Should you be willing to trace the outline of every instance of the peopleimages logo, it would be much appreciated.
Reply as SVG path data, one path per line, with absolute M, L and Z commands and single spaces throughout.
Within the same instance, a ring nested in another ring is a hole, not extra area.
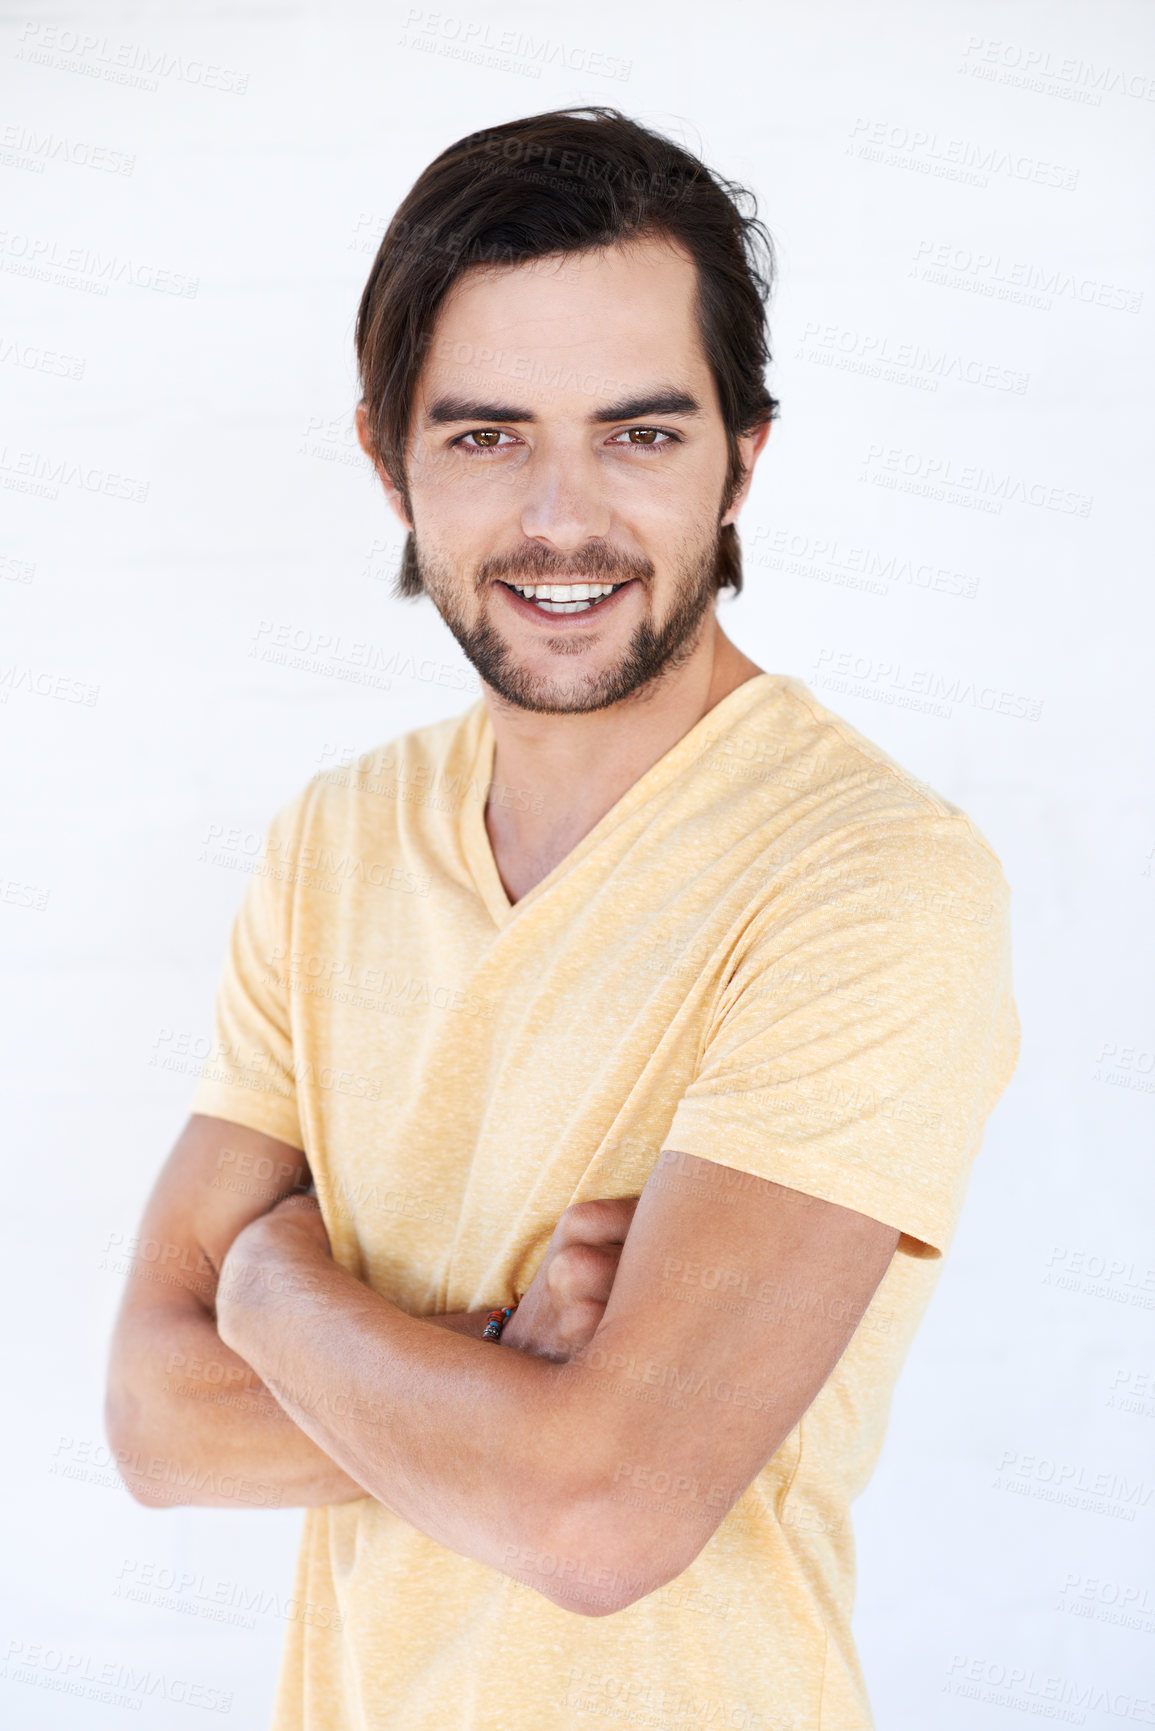
M 900 341 L 882 333 L 861 331 L 814 319 L 804 327 L 793 357 L 807 362 L 936 393 L 940 382 L 952 382 L 1025 396 L 1031 375 L 993 362 L 908 340 Z
M 84 32 L 54 23 L 27 21 L 14 57 L 24 60 L 155 93 L 161 78 L 230 94 L 243 94 L 247 88 L 248 73 L 136 43 L 113 40 L 99 33 Z
M 819 652 L 810 676 L 812 683 L 827 689 L 950 719 L 956 702 L 1006 717 L 1039 721 L 1044 700 L 931 669 L 904 667 L 901 663 L 852 650 L 823 649 Z
M 978 592 L 979 576 L 915 560 L 888 550 L 842 542 L 837 536 L 817 535 L 766 525 L 758 527 L 745 545 L 750 558 L 765 567 L 877 595 L 891 594 L 891 585 L 904 584 L 923 591 L 973 599 Z
M 1043 311 L 1051 310 L 1056 300 L 1065 298 L 1082 305 L 1135 314 L 1142 308 L 1142 291 L 1084 275 L 1050 263 L 1038 263 L 951 242 L 925 239 L 919 240 L 908 275 L 926 283 L 968 292 Z
M 1060 1461 L 1052 1457 L 1004 1449 L 992 1485 L 993 1489 L 1065 1505 L 1069 1507 L 1130 1522 L 1135 1522 L 1138 1511 L 1147 1509 L 1155 1492 L 1155 1487 L 1111 1471 L 1094 1471 L 1082 1463 Z
M 1155 1260 L 1145 1263 L 1126 1256 L 1056 1244 L 1048 1257 L 1042 1283 L 1068 1291 L 1155 1311 Z
M 0 1671 L 6 1680 L 89 1699 L 119 1709 L 141 1711 L 146 1699 L 152 1698 L 221 1714 L 231 1713 L 234 1693 L 193 1679 L 176 1677 L 129 1662 L 111 1660 L 53 1643 L 14 1638 L 7 1641 L 0 1665 Z
M 84 358 L 41 347 L 34 344 L 21 344 L 18 339 L 10 340 L 0 334 L 0 364 L 12 365 L 28 371 L 34 371 L 78 381 L 83 378 L 87 363 Z
M 610 54 L 546 37 L 535 38 L 516 29 L 497 30 L 486 20 L 411 5 L 404 17 L 399 45 L 444 54 L 472 63 L 540 78 L 543 67 L 550 66 L 584 75 L 628 82 L 633 63 Z
M 1059 485 L 978 464 L 960 463 L 952 457 L 926 454 L 872 442 L 863 460 L 862 479 L 870 484 L 916 493 L 946 502 L 972 505 L 991 514 L 1000 514 L 1005 503 L 1014 503 L 1086 518 L 1091 515 L 1094 498 Z
M 0 268 L 10 274 L 25 276 L 99 295 L 107 295 L 109 283 L 125 283 L 136 288 L 184 298 L 196 298 L 200 279 L 142 260 L 105 254 L 84 246 L 66 246 L 52 237 L 0 229 Z
M 942 137 L 934 130 L 859 117 L 854 123 L 846 152 L 861 158 L 986 188 L 992 175 L 1062 190 L 1077 190 L 1080 170 L 968 139 Z
M 53 161 L 109 173 L 132 176 L 137 158 L 120 150 L 51 132 L 41 132 L 17 121 L 0 129 L 0 161 L 5 165 L 43 174 L 46 162 Z
M 948 1668 L 942 1691 L 1001 1707 L 1009 1708 L 1062 1723 L 1084 1725 L 1086 1710 L 1102 1712 L 1134 1724 L 1155 1726 L 1155 1701 L 1119 1689 L 1103 1679 L 1078 1680 L 1047 1672 L 1025 1663 L 1009 1663 L 993 1659 L 955 1653 Z
M 1104 93 L 1144 101 L 1155 101 L 1155 76 L 1107 64 L 1098 64 L 1072 56 L 1060 56 L 1050 50 L 972 34 L 968 40 L 958 72 L 1099 107 Z

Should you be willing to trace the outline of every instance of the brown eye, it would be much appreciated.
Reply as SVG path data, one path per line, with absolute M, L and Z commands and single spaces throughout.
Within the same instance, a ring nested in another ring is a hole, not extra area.
M 657 429 L 647 428 L 630 428 L 629 433 L 629 438 L 631 442 L 643 444 L 653 444 L 657 436 Z
M 502 434 L 497 429 L 486 429 L 472 432 L 467 436 L 476 441 L 479 446 L 486 448 L 496 445 Z

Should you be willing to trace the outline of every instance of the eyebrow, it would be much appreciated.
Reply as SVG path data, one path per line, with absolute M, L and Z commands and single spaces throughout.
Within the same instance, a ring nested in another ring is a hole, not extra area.
M 696 415 L 702 412 L 699 403 L 685 391 L 669 388 L 612 403 L 596 411 L 590 418 L 598 423 L 635 419 L 645 416 Z
M 666 388 L 646 392 L 635 397 L 622 399 L 594 410 L 588 418 L 595 425 L 650 416 L 688 416 L 702 414 L 700 403 L 682 389 Z M 431 402 L 424 416 L 426 424 L 452 424 L 461 422 L 532 423 L 537 419 L 532 410 L 518 405 L 442 395 Z

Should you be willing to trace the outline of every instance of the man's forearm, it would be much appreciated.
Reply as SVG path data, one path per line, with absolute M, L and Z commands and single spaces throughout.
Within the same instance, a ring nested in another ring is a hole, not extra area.
M 141 1316 L 119 1341 L 118 1364 L 109 1384 L 108 1432 L 121 1474 L 136 1499 L 151 1506 L 312 1507 L 351 1501 L 369 1494 L 296 1424 L 247 1362 L 221 1341 L 212 1313 L 202 1304 L 184 1297 L 178 1303 Z M 429 1319 L 449 1331 L 480 1338 L 488 1312 L 479 1311 Z
M 413 1318 L 347 1273 L 290 1223 L 264 1219 L 239 1238 L 222 1273 L 218 1310 L 222 1337 L 253 1366 L 296 1423 L 377 1499 L 440 1544 L 545 1590 L 536 1558 L 547 1544 L 559 1498 L 580 1509 L 586 1488 L 581 1438 L 575 1435 L 575 1367 L 472 1339 L 451 1337 L 444 1318 Z
M 247 1363 L 221 1341 L 212 1315 L 203 1305 L 183 1300 L 137 1316 L 119 1334 L 106 1407 L 106 1429 L 121 1475 L 135 1499 L 150 1506 L 309 1507 L 352 1500 L 367 1495 L 286 1413 Z

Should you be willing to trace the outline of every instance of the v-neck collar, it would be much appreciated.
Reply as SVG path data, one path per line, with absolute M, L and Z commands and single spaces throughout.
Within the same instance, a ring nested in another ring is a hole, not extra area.
M 511 903 L 500 876 L 485 823 L 485 809 L 493 774 L 495 740 L 487 708 L 482 699 L 469 778 L 469 786 L 478 790 L 478 796 L 462 803 L 460 828 L 462 849 L 481 899 L 496 926 L 502 927 L 517 913 L 544 894 L 594 848 L 626 816 L 682 771 L 781 681 L 780 676 L 760 672 L 736 688 L 711 709 L 625 791 L 619 799 L 554 868 L 515 903 Z

